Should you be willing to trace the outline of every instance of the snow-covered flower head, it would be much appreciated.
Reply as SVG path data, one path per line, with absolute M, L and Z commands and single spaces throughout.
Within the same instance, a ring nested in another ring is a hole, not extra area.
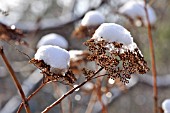
M 162 104 L 162 108 L 164 111 L 164 113 L 170 113 L 170 99 L 165 99 L 167 100 L 164 100 Z
M 123 26 L 113 23 L 105 23 L 101 24 L 97 30 L 95 32 L 92 38 L 100 40 L 103 39 L 107 41 L 113 42 L 117 42 L 122 43 L 126 45 L 132 44 L 133 40 L 133 38 L 131 36 L 130 32 L 123 27 Z
M 88 47 L 91 52 L 91 53 L 88 58 L 89 60 L 94 61 L 100 66 L 104 68 L 107 72 L 109 77 L 112 79 L 120 78 L 120 79 L 124 84 L 128 83 L 130 78 L 131 78 L 131 74 L 135 73 L 142 74 L 146 73 L 149 69 L 145 60 L 139 49 L 136 44 L 133 40 L 132 36 L 131 36 L 129 31 L 124 28 L 124 27 L 114 23 L 104 23 L 99 26 L 99 27 L 95 32 L 92 38 L 84 43 Z
M 84 26 L 94 26 L 99 25 L 103 23 L 104 23 L 105 19 L 105 18 L 100 12 L 96 11 L 90 11 L 88 12 L 87 12 L 81 22 L 81 25 Z
M 33 59 L 32 58 L 29 62 L 33 64 L 39 69 L 40 69 L 44 77 L 43 78 L 44 83 L 47 82 L 52 81 L 54 81 L 58 82 L 59 81 L 65 84 L 73 85 L 73 84 L 76 80 L 75 76 L 69 68 L 70 60 L 70 56 L 68 52 L 68 51 L 57 46 L 47 45 L 43 45 L 45 46 L 41 46 L 37 51 Z
M 68 52 L 68 51 L 57 46 L 47 45 L 43 46 L 41 46 L 37 51 L 34 57 L 34 59 L 38 60 L 42 60 L 48 65 L 49 65 L 54 68 L 61 69 L 61 70 L 63 69 L 67 69 L 70 61 L 70 56 Z
M 135 42 L 133 42 L 133 38 L 128 30 L 123 27 L 123 26 L 113 23 L 105 23 L 101 24 L 95 32 L 92 38 L 93 39 L 100 41 L 100 40 L 104 40 L 110 42 L 117 42 L 123 44 L 123 47 L 131 51 L 134 51 L 136 47 L 137 48 L 138 48 Z M 113 44 L 107 44 L 109 45 L 105 45 L 110 48 L 110 50 L 114 49 L 114 48 Z M 139 49 L 139 53 L 143 56 L 140 50 Z M 121 49 L 120 52 L 122 52 L 125 50 Z
M 72 35 L 72 37 L 80 38 L 91 37 L 94 33 L 96 29 L 97 29 L 100 24 L 104 23 L 105 19 L 104 17 L 100 12 L 96 11 L 90 11 L 88 12 L 87 12 L 81 22 L 80 26 L 77 27 L 74 31 Z
M 53 33 L 49 33 L 51 34 L 48 34 L 42 37 L 39 42 L 38 41 L 37 48 L 38 48 L 44 45 L 51 45 L 58 46 L 62 48 L 67 49 L 68 47 L 68 43 L 66 39 L 62 36 L 58 34 Z
M 145 7 L 145 5 L 144 1 L 139 0 L 137 1 L 131 0 L 127 2 L 123 5 L 123 6 L 119 8 L 119 13 L 123 14 L 127 16 L 133 20 L 134 22 L 138 21 L 139 17 L 141 19 L 142 23 L 146 26 L 148 24 L 146 15 L 144 7 Z M 156 15 L 154 10 L 151 6 L 147 5 L 148 14 L 149 18 L 149 20 L 152 26 L 156 21 Z

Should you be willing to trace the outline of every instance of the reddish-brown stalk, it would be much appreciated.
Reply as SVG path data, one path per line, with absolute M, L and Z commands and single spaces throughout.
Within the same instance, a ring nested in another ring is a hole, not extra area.
M 97 100 L 96 93 L 96 89 L 94 88 L 91 94 L 91 96 L 87 107 L 85 113 L 91 113 L 95 104 Z
M 9 63 L 4 53 L 3 48 L 4 47 L 0 47 L 0 54 L 8 70 L 15 85 L 19 92 L 23 102 L 25 109 L 27 113 L 31 113 L 30 108 L 25 95 L 23 90 L 22 89 L 21 85 L 17 79 L 13 69 Z
M 107 110 L 107 108 L 104 104 L 102 100 L 101 87 L 101 82 L 102 82 L 100 78 L 97 78 L 96 85 L 96 91 L 98 99 L 100 102 L 102 106 L 102 111 L 101 109 L 102 113 L 108 113 Z
M 147 28 L 148 26 L 148 36 L 150 48 L 151 63 L 152 70 L 153 80 L 153 91 L 154 105 L 154 113 L 158 113 L 158 97 L 157 82 L 156 67 L 155 61 L 154 50 L 153 42 L 152 37 L 152 30 L 151 25 L 149 19 L 147 8 L 147 5 L 146 0 L 144 0 L 145 2 L 145 7 L 144 7 L 147 19 L 148 24 Z

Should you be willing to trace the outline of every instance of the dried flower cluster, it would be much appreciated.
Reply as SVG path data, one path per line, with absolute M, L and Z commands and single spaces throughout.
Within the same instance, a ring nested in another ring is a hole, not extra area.
M 93 75 L 94 75 L 95 71 L 85 68 L 82 69 L 82 70 L 85 77 L 87 79 Z
M 98 28 L 99 25 L 95 26 L 80 26 L 77 28 L 75 30 L 72 34 L 72 37 L 79 38 L 77 39 L 88 37 L 92 37 L 92 36 L 97 28 Z
M 24 35 L 22 31 L 18 29 L 11 29 L 11 27 L 9 27 L 1 23 L 0 24 L 0 39 L 2 40 L 9 41 L 13 40 L 11 41 L 15 41 L 16 44 L 29 45 L 24 41 L 20 39 L 22 39 Z
M 87 40 L 84 44 L 88 47 L 92 54 L 88 57 L 89 60 L 94 61 L 100 66 L 104 68 L 107 72 L 108 77 L 113 79 L 118 78 L 120 78 L 120 82 L 121 80 L 124 84 L 128 83 L 130 78 L 131 78 L 131 74 L 138 73 L 138 74 L 142 74 L 146 73 L 149 69 L 146 62 L 141 54 L 139 49 L 137 48 L 134 49 L 134 51 L 129 50 L 127 47 L 120 43 L 114 42 L 108 42 L 104 40 L 98 41 L 97 41 L 94 39 L 89 39 L 91 40 Z
M 34 64 L 36 67 L 40 69 L 42 74 L 43 74 L 44 78 L 44 82 L 54 81 L 59 82 L 63 82 L 61 83 L 72 85 L 76 80 L 75 76 L 74 75 L 71 70 L 68 69 L 66 73 L 62 74 L 64 73 L 59 73 L 61 71 L 62 72 L 62 70 L 59 70 L 58 68 L 58 73 L 56 73 L 52 72 L 51 70 L 51 66 L 46 64 L 43 60 L 37 60 L 33 58 L 34 59 L 30 60 L 30 63 Z

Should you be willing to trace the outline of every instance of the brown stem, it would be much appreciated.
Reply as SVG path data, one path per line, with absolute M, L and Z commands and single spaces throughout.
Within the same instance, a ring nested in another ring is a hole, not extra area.
M 46 113 L 52 108 L 56 105 L 58 104 L 65 98 L 69 95 L 73 93 L 74 91 L 82 86 L 89 81 L 97 74 L 104 68 L 102 67 L 90 77 L 85 81 L 80 84 L 76 87 L 73 88 L 67 92 L 57 100 L 49 106 L 43 111 L 40 113 Z
M 101 89 L 102 86 L 101 85 L 102 80 L 99 78 L 97 78 L 96 83 L 96 88 L 95 89 L 98 99 L 102 106 L 102 111 L 101 109 L 102 113 L 107 113 L 107 109 L 102 100 L 102 96 Z M 96 71 L 98 69 L 98 65 L 96 63 Z M 100 76 L 99 74 L 98 76 Z M 96 76 L 95 75 L 95 77 L 96 77 Z
M 62 95 L 60 88 L 57 86 L 58 85 L 53 83 L 54 94 L 55 93 L 56 93 L 58 97 Z M 65 113 L 63 111 L 63 106 L 61 102 L 60 107 L 60 109 L 61 113 Z
M 7 59 L 4 53 L 3 48 L 4 47 L 0 47 L 0 53 L 3 60 L 8 70 L 15 85 L 19 92 L 21 97 L 24 104 L 25 109 L 27 113 L 31 113 L 30 108 L 25 95 L 19 82 L 17 79 L 13 69 L 12 68 Z
M 97 100 L 96 95 L 96 91 L 94 87 L 93 93 L 92 91 L 91 97 L 89 101 L 88 105 L 86 109 L 86 112 L 84 113 L 92 113 L 93 108 Z
M 100 102 L 102 106 L 102 113 L 107 113 L 107 109 L 102 100 L 101 87 L 101 81 L 99 77 L 96 82 L 96 90 L 98 99 Z
M 42 83 L 33 93 L 28 96 L 27 101 L 28 101 L 37 93 L 44 87 L 47 83 L 42 82 Z M 17 113 L 20 113 L 21 112 L 21 108 L 22 108 L 24 103 L 22 102 L 19 107 L 17 111 Z
M 156 68 L 155 61 L 154 50 L 152 36 L 151 30 L 152 32 L 152 30 L 148 14 L 146 0 L 144 0 L 145 2 L 145 7 L 144 7 L 148 23 L 148 34 L 150 49 L 151 63 L 152 68 L 153 82 L 153 89 L 154 97 L 153 95 L 154 101 L 154 113 L 158 113 L 158 96 L 157 85 L 157 81 L 156 77 L 157 79 L 156 75 L 157 77 L 156 72 Z

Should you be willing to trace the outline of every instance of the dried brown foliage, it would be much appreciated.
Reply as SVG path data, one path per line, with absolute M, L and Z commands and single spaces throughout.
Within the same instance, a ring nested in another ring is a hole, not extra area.
M 99 26 L 79 26 L 79 27 L 74 30 L 76 31 L 73 31 L 72 36 L 72 37 L 79 38 L 77 39 L 88 37 L 92 37 L 92 35 L 93 35 L 95 31 Z
M 45 79 L 43 79 L 45 83 L 51 81 L 62 82 L 63 84 L 67 84 L 72 85 L 76 80 L 75 76 L 74 75 L 70 69 L 68 69 L 66 73 L 62 74 L 64 73 L 57 73 L 51 72 L 51 68 L 49 64 L 48 66 L 43 60 L 39 60 L 33 59 L 29 61 L 29 62 L 33 64 L 38 68 L 40 69 L 42 74 L 43 74 L 44 78 Z M 61 71 L 63 70 L 58 70 L 58 72 Z
M 21 30 L 17 29 L 12 29 L 8 26 L 4 25 L 5 24 L 0 23 L 0 39 L 2 40 L 9 41 L 13 41 L 17 44 L 25 45 L 29 46 L 28 45 L 25 41 L 21 40 L 24 36 L 23 32 Z
M 86 79 L 90 78 L 95 72 L 95 71 L 85 68 L 82 69 L 84 75 Z
M 93 40 L 95 39 L 89 39 L 91 40 L 87 40 L 84 44 L 89 47 L 89 51 L 91 51 L 91 55 L 88 58 L 89 60 L 94 61 L 100 66 L 104 68 L 107 72 L 108 77 L 113 79 L 118 78 L 125 84 L 128 83 L 130 78 L 131 78 L 131 74 L 137 73 L 138 74 L 142 74 L 146 73 L 149 69 L 147 66 L 147 62 L 145 61 L 143 56 L 140 54 L 140 50 L 137 48 L 134 49 L 134 51 L 130 51 L 130 50 L 123 46 L 123 44 L 115 42 L 107 42 L 103 40 L 99 41 Z

